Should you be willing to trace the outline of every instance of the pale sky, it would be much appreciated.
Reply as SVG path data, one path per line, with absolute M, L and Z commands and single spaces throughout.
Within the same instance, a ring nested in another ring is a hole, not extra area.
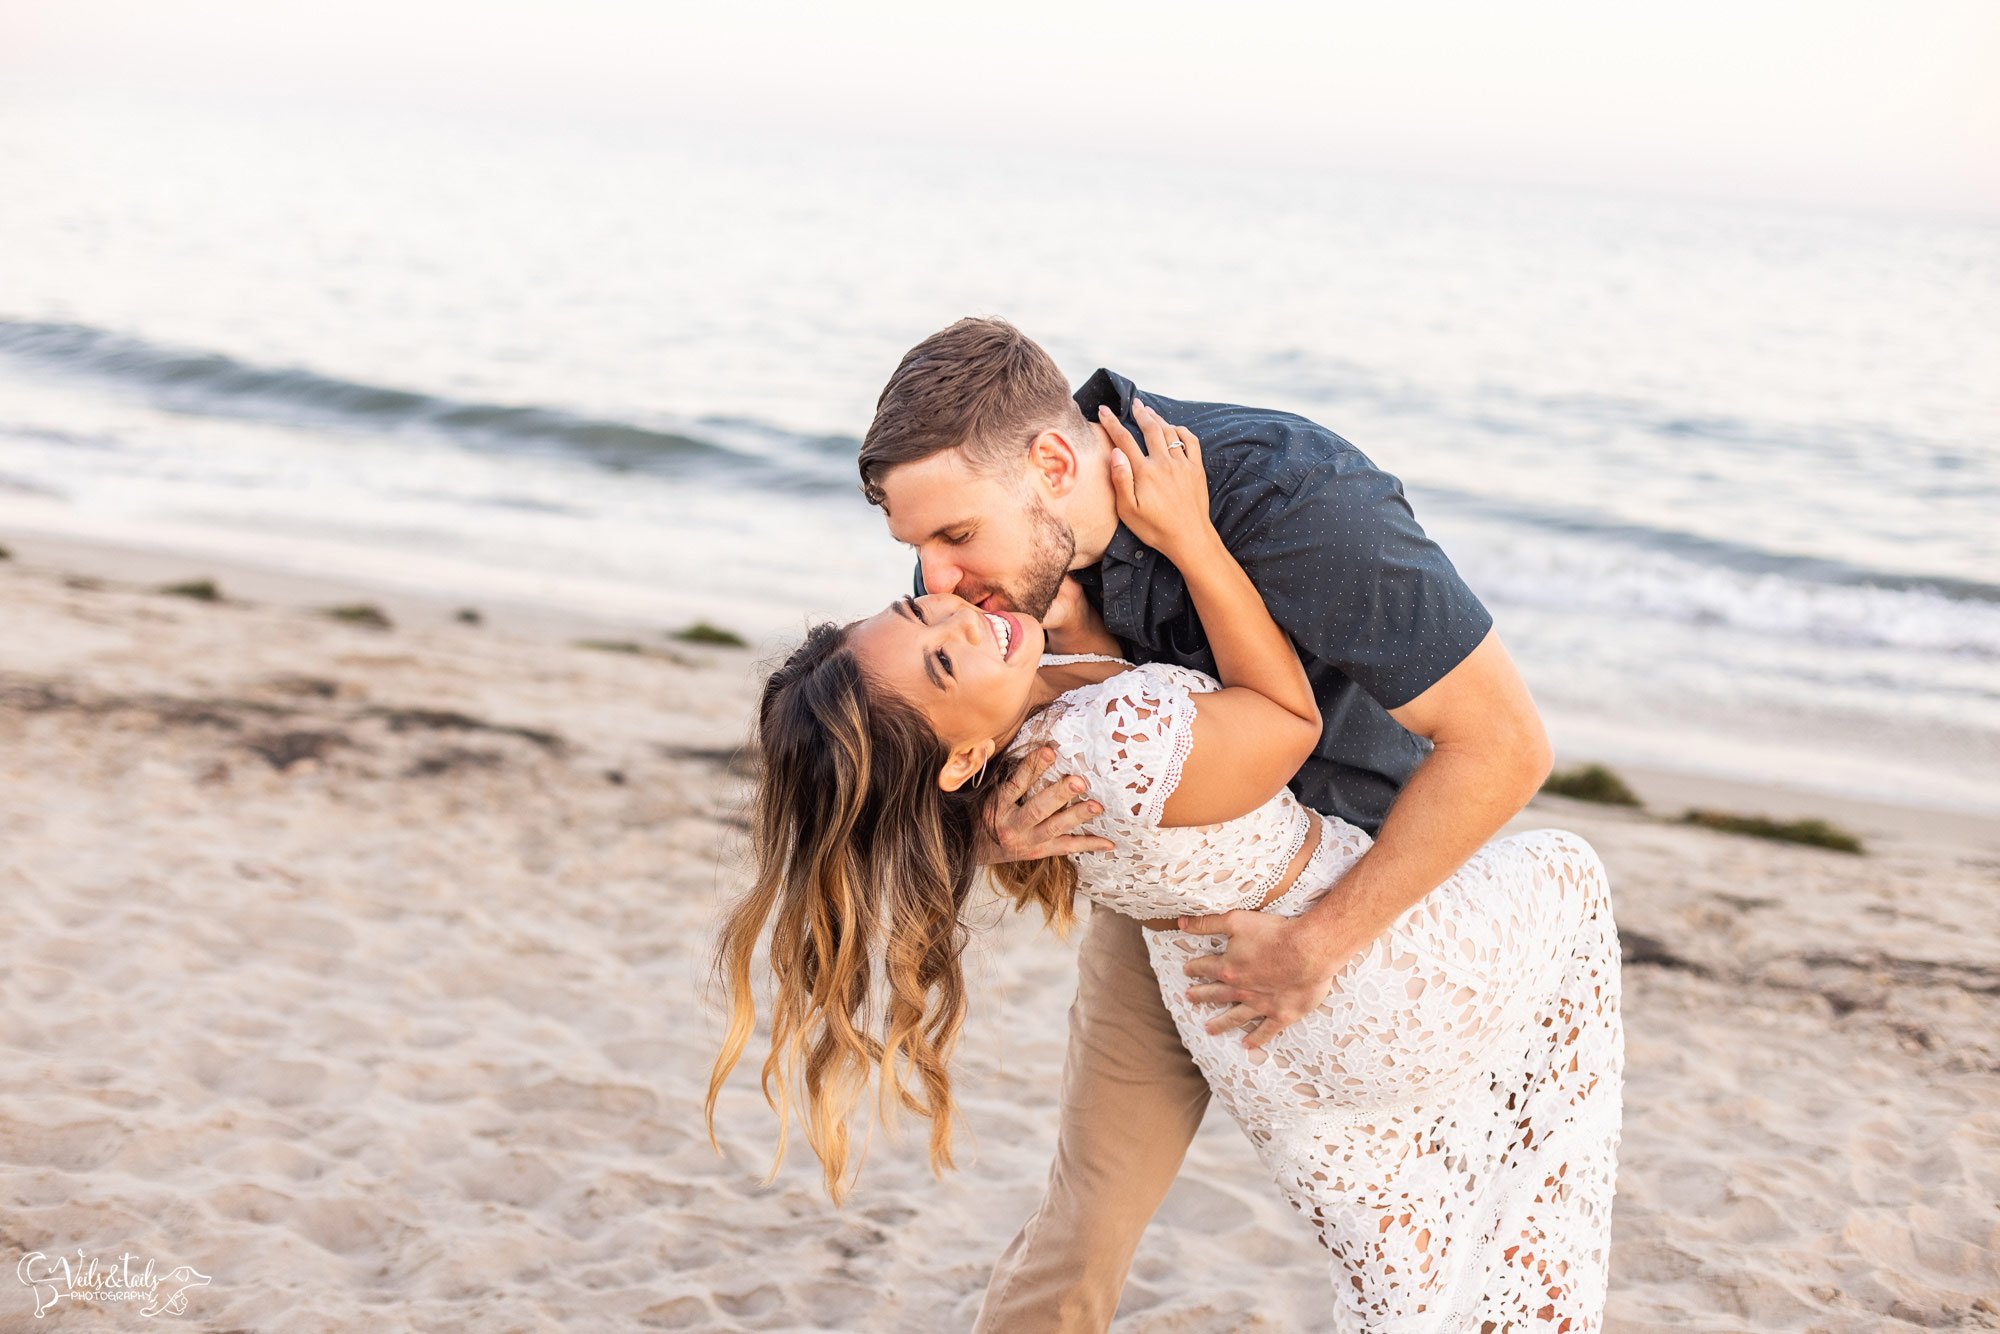
M 669 0 L 0 0 L 0 88 L 215 95 L 239 101 L 627 116 L 1032 145 L 1114 161 L 1120 146 L 1151 155 L 1306 161 L 1366 169 L 2000 216 L 2000 0 L 1572 2 L 1194 3 L 1021 0 L 975 9 L 938 0 L 837 4 L 799 0 L 688 4 Z

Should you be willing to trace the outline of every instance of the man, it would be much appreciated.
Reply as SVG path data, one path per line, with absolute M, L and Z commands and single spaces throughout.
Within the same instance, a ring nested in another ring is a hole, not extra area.
M 1117 521 L 1106 421 L 1142 436 L 1135 414 L 1149 409 L 1200 438 L 1216 527 L 1301 653 L 1325 723 L 1318 749 L 1289 785 L 1301 802 L 1369 830 L 1377 841 L 1336 887 L 1296 920 L 1248 910 L 1181 920 L 1182 929 L 1226 936 L 1226 951 L 1188 964 L 1192 998 L 1227 1005 L 1210 1031 L 1241 1027 L 1257 1047 L 1321 1002 L 1342 968 L 1515 815 L 1547 776 L 1551 755 L 1539 717 L 1484 608 L 1417 523 L 1396 480 L 1333 432 L 1295 414 L 1139 393 L 1130 380 L 1101 368 L 1074 395 L 1044 350 L 1004 320 L 962 319 L 909 351 L 883 390 L 858 458 L 864 491 L 918 557 L 917 592 L 952 592 L 983 607 L 1046 615 L 1071 571 L 1133 661 L 1167 660 L 1214 673 L 1216 666 L 1179 574 Z M 1210 1094 L 1164 1008 L 1137 921 L 1093 912 L 1083 939 L 1064 1070 L 1058 1148 L 1042 1204 L 1005 1251 L 992 1276 L 976 1329 L 999 1331 L 1105 1330 L 1141 1234 L 1176 1174 Z M 991 806 L 982 858 L 987 864 L 1108 847 L 1077 829 L 1090 815 L 1082 778 L 1073 775 L 1022 801 L 1052 757 L 1044 750 Z

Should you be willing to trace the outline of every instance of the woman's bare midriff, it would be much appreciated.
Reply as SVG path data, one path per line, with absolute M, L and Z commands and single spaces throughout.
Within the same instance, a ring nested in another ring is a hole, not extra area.
M 1316 849 L 1322 834 L 1323 820 L 1319 813 L 1308 810 L 1312 820 L 1305 840 L 1288 865 L 1284 874 L 1273 888 L 1267 893 L 1256 907 L 1261 910 L 1288 891 Z M 1179 918 L 1141 920 L 1141 926 L 1152 930 L 1176 929 Z

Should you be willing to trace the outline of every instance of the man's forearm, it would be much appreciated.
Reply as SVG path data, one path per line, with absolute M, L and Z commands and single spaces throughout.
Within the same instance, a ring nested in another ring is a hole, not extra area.
M 1546 775 L 1545 751 L 1535 747 L 1505 749 L 1439 744 L 1410 778 L 1383 823 L 1372 847 L 1325 896 L 1298 919 L 1320 943 L 1330 965 L 1337 967 L 1385 931 L 1401 915 L 1450 876 L 1528 802 Z

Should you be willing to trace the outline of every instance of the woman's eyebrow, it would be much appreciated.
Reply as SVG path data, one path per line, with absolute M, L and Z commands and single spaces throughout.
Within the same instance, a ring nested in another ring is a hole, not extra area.
M 923 652 L 923 657 L 926 674 L 937 689 L 944 692 L 947 688 L 938 671 L 934 654 L 926 648 Z M 928 624 L 922 617 L 921 611 L 912 597 L 907 595 L 893 604 L 899 613 L 909 617 L 914 617 L 919 623 Z

